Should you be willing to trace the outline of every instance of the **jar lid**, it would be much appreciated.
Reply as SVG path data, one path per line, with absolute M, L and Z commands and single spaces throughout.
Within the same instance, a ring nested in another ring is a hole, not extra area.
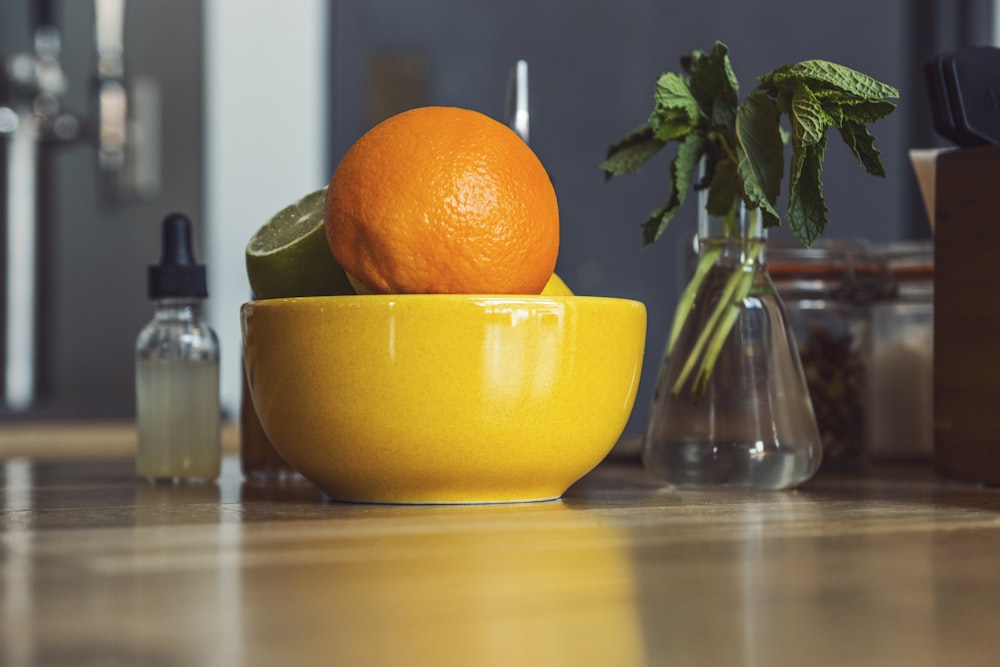
M 886 259 L 889 270 L 898 288 L 898 296 L 903 299 L 930 297 L 933 293 L 934 273 L 934 246 L 932 240 L 916 240 L 895 242 L 883 245 L 880 249 Z
M 884 256 L 869 243 L 861 240 L 846 240 L 824 239 L 807 248 L 791 241 L 768 241 L 766 253 L 768 271 L 780 294 L 787 299 L 832 299 L 862 305 L 890 296 L 894 292 L 895 286 Z
M 885 255 L 890 271 L 894 276 L 904 279 L 922 279 L 933 278 L 934 272 L 934 250 L 933 241 L 905 241 L 889 243 L 880 247 L 881 252 Z

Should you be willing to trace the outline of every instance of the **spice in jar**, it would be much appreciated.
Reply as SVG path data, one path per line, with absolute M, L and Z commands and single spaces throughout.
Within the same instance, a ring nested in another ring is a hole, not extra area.
M 870 305 L 893 291 L 893 284 L 881 255 L 869 244 L 861 241 L 822 240 L 809 249 L 789 242 L 773 241 L 768 244 L 768 270 L 783 302 L 796 339 L 816 419 L 824 444 L 823 467 L 853 467 L 863 465 L 868 458 L 867 415 L 871 350 Z
M 836 334 L 820 324 L 808 324 L 804 335 L 798 338 L 798 347 L 817 423 L 823 443 L 825 461 L 853 461 L 863 457 L 865 433 L 865 412 L 864 399 L 866 380 L 864 363 L 851 333 Z

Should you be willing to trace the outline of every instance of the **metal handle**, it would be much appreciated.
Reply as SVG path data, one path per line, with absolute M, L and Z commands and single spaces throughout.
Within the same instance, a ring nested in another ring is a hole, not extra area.
M 509 75 L 506 100 L 505 123 L 518 134 L 525 143 L 530 143 L 529 138 L 528 76 L 528 63 L 524 60 L 518 60 L 512 67 Z

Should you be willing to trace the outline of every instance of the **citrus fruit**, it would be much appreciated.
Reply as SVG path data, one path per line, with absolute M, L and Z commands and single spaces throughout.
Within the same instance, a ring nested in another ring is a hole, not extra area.
M 342 268 L 331 254 L 325 233 L 324 214 L 327 187 L 308 194 L 271 217 L 252 236 L 245 250 L 246 270 L 254 298 L 263 299 L 300 296 L 354 294 Z
M 540 293 L 543 296 L 572 296 L 575 294 L 562 279 L 557 274 L 553 273 Z M 348 279 L 355 290 L 357 294 L 371 294 L 372 292 L 360 282 L 348 274 Z
M 543 289 L 540 295 L 549 296 L 573 296 L 574 294 L 565 282 L 557 274 L 553 273 Z
M 347 151 L 331 179 L 326 204 L 326 232 L 330 250 L 351 277 L 373 293 L 440 293 L 539 294 L 553 273 L 559 246 L 559 222 L 556 195 L 550 179 L 536 155 L 510 128 L 476 111 L 451 107 L 421 107 L 393 116 L 368 131 Z

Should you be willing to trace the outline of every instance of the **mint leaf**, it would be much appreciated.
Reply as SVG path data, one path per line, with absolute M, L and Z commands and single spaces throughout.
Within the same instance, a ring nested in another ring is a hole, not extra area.
M 735 111 L 738 104 L 739 87 L 728 56 L 728 48 L 722 42 L 716 42 L 708 52 L 698 51 L 693 52 L 685 68 L 690 75 L 688 85 L 699 106 L 708 118 L 712 126 L 731 129 L 735 121 Z
M 628 134 L 618 142 L 609 147 L 606 158 L 599 166 L 605 173 L 605 179 L 609 180 L 615 176 L 633 173 L 660 151 L 666 142 L 655 137 L 652 130 L 648 124 L 643 124 Z
M 671 196 L 642 226 L 645 246 L 656 242 L 683 204 L 688 191 L 708 188 L 705 205 L 707 214 L 724 219 L 722 233 L 729 237 L 742 234 L 735 224 L 740 205 L 746 206 L 751 217 L 759 213 L 764 226 L 778 225 L 781 221 L 775 209 L 784 171 L 784 143 L 789 137 L 792 145 L 789 167 L 789 197 L 785 218 L 794 237 L 809 247 L 826 231 L 828 213 L 821 180 L 828 128 L 836 128 L 868 174 L 885 175 L 868 125 L 888 115 L 896 107 L 886 99 L 898 97 L 898 90 L 846 67 L 818 59 L 781 67 L 759 78 L 759 85 L 739 104 L 739 88 L 724 44 L 718 41 L 707 51 L 695 51 L 681 61 L 686 76 L 666 73 L 657 80 L 654 109 L 642 133 L 612 147 L 603 168 L 625 173 L 648 159 L 647 152 L 659 150 L 663 142 L 679 141 L 679 148 L 671 167 Z M 677 394 L 704 353 L 692 390 L 696 401 L 703 395 L 715 361 L 739 315 L 743 298 L 750 292 L 751 272 L 733 271 L 692 352 L 686 360 L 671 393 Z M 707 253 L 700 256 L 698 271 L 679 302 L 667 349 L 672 348 L 677 334 L 686 325 L 693 306 L 692 295 L 715 257 Z M 744 267 L 751 267 L 764 242 L 745 243 Z M 697 183 L 694 175 L 702 160 L 705 168 Z M 782 126 L 782 116 L 787 116 L 790 133 Z
M 806 247 L 810 247 L 823 233 L 827 224 L 827 208 L 822 191 L 821 173 L 827 143 L 825 138 L 819 142 L 802 146 L 793 146 L 789 201 L 786 217 L 790 232 Z
M 790 115 L 792 111 L 792 103 L 794 86 L 787 86 L 779 89 L 769 91 L 769 96 L 773 97 L 776 107 L 781 115 Z M 763 87 L 759 87 L 758 90 L 768 90 Z
M 665 230 L 668 224 L 679 209 L 679 205 L 672 202 L 673 198 L 673 193 L 670 198 L 658 208 L 652 212 L 646 222 L 642 224 L 644 246 L 648 246 L 656 242 Z
M 732 160 L 727 159 L 716 162 L 706 202 L 706 210 L 710 215 L 719 217 L 728 215 L 741 194 L 741 190 L 737 168 Z
M 841 109 L 846 117 L 849 117 L 852 121 L 865 124 L 871 124 L 886 117 L 894 111 L 896 107 L 894 103 L 886 101 L 861 100 L 853 98 L 840 103 Z
M 823 139 L 828 123 L 829 117 L 824 111 L 818 99 L 806 85 L 799 83 L 793 87 L 790 114 L 793 142 L 804 145 L 816 144 Z
M 773 226 L 779 222 L 774 206 L 779 195 L 784 166 L 784 149 L 778 122 L 779 115 L 776 104 L 764 91 L 759 89 L 752 92 L 739 107 L 736 115 L 735 128 L 737 140 L 738 172 L 743 182 L 743 195 L 749 206 L 761 208 L 765 214 L 765 225 Z
M 671 166 L 671 192 L 667 202 L 654 212 L 642 227 L 643 231 L 644 245 L 648 246 L 656 242 L 665 230 L 668 224 L 676 214 L 683 204 L 694 180 L 699 161 L 705 150 L 704 138 L 697 133 L 691 133 L 685 137 L 678 148 L 678 152 Z
M 765 227 L 781 224 L 777 209 L 785 167 L 784 143 L 791 142 L 792 148 L 788 169 L 788 207 L 784 215 L 795 237 L 809 246 L 825 231 L 827 208 L 822 192 L 821 173 L 827 145 L 827 130 L 834 127 L 867 173 L 884 177 L 885 171 L 869 125 L 889 115 L 897 106 L 888 100 L 899 96 L 897 89 L 852 69 L 820 59 L 784 65 L 759 78 L 759 84 L 740 105 L 738 83 L 732 69 L 727 45 L 717 41 L 708 51 L 696 50 L 681 60 L 683 73 L 664 73 L 656 80 L 655 105 L 647 123 L 609 148 L 607 159 L 601 165 L 608 177 L 635 171 L 667 143 L 677 141 L 680 147 L 671 167 L 671 190 L 669 198 L 642 226 L 646 245 L 656 241 L 685 200 L 688 189 L 709 188 L 706 206 L 712 215 L 725 215 L 738 197 L 748 209 L 760 211 Z M 704 182 L 696 182 L 695 173 L 699 159 L 706 159 Z M 787 116 L 787 131 L 781 122 Z
M 656 85 L 655 96 L 656 106 L 648 121 L 655 135 L 659 140 L 668 141 L 682 137 L 697 126 L 699 119 L 699 107 L 686 82 L 678 74 L 666 73 L 659 78 Z
M 847 122 L 839 130 L 844 141 L 859 161 L 868 174 L 885 178 L 886 173 L 880 159 L 880 153 L 874 146 L 875 137 L 870 133 L 865 124 L 853 122 Z
M 849 119 L 855 122 L 866 124 L 871 124 L 887 116 L 896 108 L 895 104 L 884 100 L 874 101 L 849 96 L 838 90 L 823 89 L 812 92 L 821 105 L 824 112 L 827 116 L 827 124 L 831 127 L 840 127 Z
M 762 84 L 769 85 L 776 85 L 790 80 L 809 81 L 824 87 L 834 88 L 850 95 L 870 100 L 879 100 L 887 98 L 896 98 L 900 95 L 898 90 L 871 77 L 850 68 L 823 60 L 809 60 L 793 65 L 786 65 L 759 79 Z

